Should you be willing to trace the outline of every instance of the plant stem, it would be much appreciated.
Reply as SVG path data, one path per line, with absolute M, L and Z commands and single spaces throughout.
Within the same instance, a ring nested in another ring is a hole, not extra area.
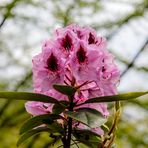
M 63 144 L 64 148 L 65 148 L 66 142 L 67 131 L 67 127 L 64 123 L 64 135 L 62 139 Z
M 68 126 L 68 132 L 67 141 L 67 145 L 66 143 L 67 147 L 65 148 L 70 148 L 71 140 L 72 126 L 72 118 L 69 117 Z
M 113 123 L 108 133 L 108 136 L 111 136 L 112 135 L 111 139 L 109 142 L 107 138 L 105 138 L 105 141 L 104 139 L 103 144 L 101 148 L 110 148 L 114 140 L 115 136 L 115 132 L 117 128 L 117 125 L 119 121 L 121 110 L 121 105 L 119 101 L 116 101 L 115 104 L 115 113 Z M 105 146 L 107 141 L 108 141 L 108 145 L 106 146 Z
M 70 117 L 68 117 L 68 131 L 66 141 L 64 144 L 64 148 L 70 148 L 71 142 L 72 126 L 72 118 Z M 73 111 L 73 96 L 70 97 L 71 103 L 70 101 L 69 111 Z

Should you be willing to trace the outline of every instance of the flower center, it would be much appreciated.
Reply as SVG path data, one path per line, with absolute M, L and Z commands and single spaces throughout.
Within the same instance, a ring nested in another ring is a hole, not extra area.
M 88 43 L 90 44 L 94 44 L 95 42 L 95 38 L 92 34 L 92 33 L 89 34 Z
M 87 57 L 86 56 L 86 52 L 80 44 L 80 47 L 77 52 L 76 54 L 78 61 L 80 64 L 85 62 Z
M 71 48 L 72 44 L 72 40 L 68 34 L 65 36 L 66 37 L 62 39 L 62 45 L 68 52 Z
M 49 70 L 54 72 L 55 71 L 59 70 L 58 69 L 58 66 L 57 59 L 52 52 L 51 54 L 47 61 L 47 65 Z

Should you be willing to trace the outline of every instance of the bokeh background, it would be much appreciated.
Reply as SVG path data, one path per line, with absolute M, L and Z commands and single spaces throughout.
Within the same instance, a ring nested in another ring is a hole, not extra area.
M 118 88 L 119 92 L 140 91 L 148 90 L 148 9 L 148 0 L 0 0 L 0 90 L 25 91 L 32 91 L 32 57 L 41 51 L 41 45 L 44 40 L 52 37 L 54 29 L 65 26 L 72 23 L 76 23 L 82 26 L 90 26 L 97 30 L 98 36 L 105 36 L 108 40 L 108 48 L 116 57 L 116 61 L 121 71 L 121 80 Z M 122 104 L 123 108 L 121 119 L 118 128 L 117 135 L 114 147 L 119 148 L 148 148 L 148 100 L 146 96 L 141 99 L 125 102 Z M 16 142 L 19 136 L 19 129 L 22 124 L 29 116 L 25 111 L 24 101 L 14 101 L 0 100 L 0 148 L 16 148 Z M 36 135 L 20 147 L 24 148 L 46 148 L 51 147 L 48 143 L 48 135 L 44 134 L 40 135 Z

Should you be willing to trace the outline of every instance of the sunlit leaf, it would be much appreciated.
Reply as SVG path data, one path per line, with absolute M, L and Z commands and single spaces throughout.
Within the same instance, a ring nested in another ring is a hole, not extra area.
M 98 111 L 94 109 L 88 108 L 83 108 L 81 109 L 80 109 L 74 112 L 70 111 L 66 111 L 65 114 L 74 119 L 92 128 L 94 128 L 99 127 L 107 121 L 107 119 Z
M 1 99 L 16 100 L 22 100 L 33 101 L 37 101 L 49 103 L 59 103 L 56 99 L 42 94 L 33 93 L 29 92 L 0 92 L 0 97 Z
M 89 99 L 83 103 L 79 105 L 85 104 L 92 103 L 110 102 L 117 101 L 121 101 L 125 100 L 134 99 L 144 95 L 148 94 L 148 90 L 147 92 L 133 92 L 122 94 L 109 96 L 99 97 Z

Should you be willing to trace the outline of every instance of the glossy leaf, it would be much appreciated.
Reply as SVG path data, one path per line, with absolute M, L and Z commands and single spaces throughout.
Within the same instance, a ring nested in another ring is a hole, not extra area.
M 17 146 L 21 146 L 19 145 L 21 144 L 26 140 L 32 136 L 33 136 L 41 132 L 50 132 L 50 129 L 46 127 L 38 127 L 38 128 L 31 130 L 23 134 L 19 139 L 17 143 Z
M 63 134 L 64 133 L 64 129 L 63 129 L 62 125 L 57 122 L 53 122 L 52 124 L 48 124 L 47 126 L 51 131 L 53 133 L 58 133 Z
M 101 144 L 101 139 L 100 135 L 98 135 L 95 133 L 89 130 L 74 129 L 72 133 L 73 135 L 76 139 L 76 141 L 78 141 L 92 148 L 98 148 L 99 144 Z
M 43 114 L 45 115 L 41 115 L 33 117 L 25 122 L 22 126 L 20 130 L 20 134 L 22 134 L 27 131 L 32 129 L 33 128 L 34 128 L 43 124 L 51 124 L 55 121 L 53 120 L 64 118 L 59 115 L 51 114 Z
M 33 101 L 37 101 L 49 103 L 58 103 L 58 101 L 54 98 L 41 94 L 34 93 L 28 92 L 0 92 L 0 98 L 4 99 L 13 100 L 22 100 Z
M 68 85 L 53 85 L 54 89 L 58 91 L 63 94 L 64 94 L 68 96 L 72 96 L 76 91 L 77 90 L 73 87 Z
M 65 114 L 74 119 L 90 127 L 90 128 L 94 128 L 99 127 L 107 121 L 107 119 L 98 111 L 94 109 L 88 108 L 81 108 L 83 109 L 79 109 L 75 112 L 69 111 L 65 112 Z
M 83 104 L 94 103 L 109 102 L 117 101 L 121 101 L 125 100 L 134 99 L 144 95 L 148 94 L 148 90 L 147 92 L 134 92 L 122 94 L 109 96 L 100 97 L 92 98 L 79 105 L 79 106 Z
M 67 101 L 59 101 L 60 104 L 55 104 L 52 109 L 52 113 L 56 114 L 60 114 L 61 113 L 67 108 L 68 108 L 69 102 Z

